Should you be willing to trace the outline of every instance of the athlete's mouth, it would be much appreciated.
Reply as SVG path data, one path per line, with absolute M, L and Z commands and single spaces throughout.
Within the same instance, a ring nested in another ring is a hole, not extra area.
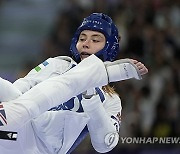
M 83 59 L 88 57 L 92 54 L 90 54 L 86 52 L 81 52 L 80 55 L 81 59 Z

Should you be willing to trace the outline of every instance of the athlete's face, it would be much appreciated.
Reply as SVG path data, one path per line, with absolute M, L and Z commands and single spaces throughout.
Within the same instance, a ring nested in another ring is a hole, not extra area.
M 106 40 L 104 35 L 102 33 L 95 31 L 87 30 L 85 30 L 81 32 L 77 43 L 76 46 L 77 49 L 80 54 L 81 60 L 85 58 L 86 58 L 92 54 L 94 54 L 98 52 L 99 51 L 104 48 Z

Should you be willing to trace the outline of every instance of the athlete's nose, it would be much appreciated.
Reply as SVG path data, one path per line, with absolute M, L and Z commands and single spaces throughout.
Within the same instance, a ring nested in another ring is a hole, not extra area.
M 83 48 L 89 48 L 90 46 L 90 42 L 91 41 L 87 40 L 83 42 Z

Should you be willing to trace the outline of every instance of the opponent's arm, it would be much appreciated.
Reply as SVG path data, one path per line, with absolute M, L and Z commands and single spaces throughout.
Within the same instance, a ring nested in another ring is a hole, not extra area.
M 13 87 L 13 84 L 7 80 L 3 79 L 0 77 L 0 89 L 1 87 L 0 94 L 0 102 L 12 100 L 18 97 L 22 94 L 14 85 Z
M 23 93 L 27 91 L 38 83 L 44 80 L 49 77 L 52 72 L 53 74 L 53 68 L 56 68 L 52 66 L 55 63 L 50 62 L 53 60 L 49 59 L 47 60 L 35 68 L 30 71 L 24 78 L 21 78 L 17 80 L 13 83 L 12 83 L 7 80 L 0 78 L 0 86 L 2 90 L 0 92 L 0 101 L 9 101 L 17 98 Z M 45 66 L 49 64 L 49 66 L 47 67 Z M 52 71 L 50 71 L 50 67 L 52 70 Z
M 44 80 L 48 77 L 49 77 L 50 69 L 51 68 L 53 68 L 52 64 L 48 61 L 51 59 L 47 59 L 47 60 L 37 66 L 33 69 L 24 77 L 20 78 L 13 83 L 13 85 L 23 93 L 24 93 L 30 89 L 37 84 Z
M 47 79 L 64 73 L 70 67 L 71 63 L 71 61 L 68 61 L 69 59 L 65 57 L 57 57 L 53 58 L 50 58 L 46 60 L 42 63 L 37 66 L 33 69 L 24 77 L 17 80 L 12 84 L 23 93 L 24 93 L 39 83 Z
M 0 101 L 9 101 L 17 98 L 18 97 L 23 93 L 24 93 L 30 89 L 34 86 L 48 78 L 58 75 L 62 74 L 63 73 L 71 67 L 71 59 L 67 57 L 58 57 L 54 58 L 50 58 L 45 61 L 33 69 L 24 77 L 17 80 L 13 83 L 10 82 L 1 78 L 0 79 L 0 86 L 2 90 L 0 92 Z

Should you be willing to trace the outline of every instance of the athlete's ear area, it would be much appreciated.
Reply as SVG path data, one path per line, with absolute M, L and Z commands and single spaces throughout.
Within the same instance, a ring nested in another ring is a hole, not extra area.
M 119 34 L 118 38 L 118 42 L 122 41 L 121 40 L 121 36 Z

